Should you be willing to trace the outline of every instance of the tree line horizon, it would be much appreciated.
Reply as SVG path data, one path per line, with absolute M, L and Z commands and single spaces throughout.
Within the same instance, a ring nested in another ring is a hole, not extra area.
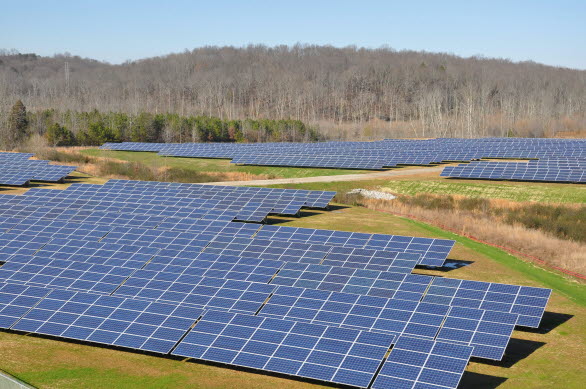
M 548 66 L 530 62 L 514 63 L 507 60 L 476 57 L 464 58 L 453 55 L 411 51 L 397 51 L 386 47 L 375 49 L 305 45 L 267 47 L 259 44 L 245 47 L 207 47 L 115 65 L 68 55 L 49 57 L 0 50 L 0 125 L 6 128 L 11 108 L 17 100 L 22 100 L 33 116 L 49 110 L 61 114 L 87 115 L 96 111 L 108 116 L 118 113 L 134 117 L 143 115 L 216 118 L 223 122 L 237 121 L 290 120 L 300 122 L 307 128 L 312 128 L 323 139 L 344 140 L 375 139 L 393 137 L 555 136 L 561 132 L 580 133 L 586 129 L 586 71 Z M 65 123 L 59 123 L 75 133 L 79 128 Z
M 202 116 L 181 116 L 177 114 L 155 114 L 144 112 L 135 115 L 118 112 L 101 112 L 94 110 L 90 112 L 58 111 L 51 109 L 35 112 L 28 112 L 23 102 L 19 99 L 13 106 L 8 115 L 6 124 L 0 134 L 0 147 L 7 149 L 16 149 L 33 136 L 44 137 L 49 146 L 98 146 L 108 142 L 153 142 L 174 143 L 197 142 L 270 142 L 289 141 L 306 142 L 322 140 L 315 128 L 309 127 L 299 120 L 275 120 L 267 119 L 223 120 L 216 117 Z

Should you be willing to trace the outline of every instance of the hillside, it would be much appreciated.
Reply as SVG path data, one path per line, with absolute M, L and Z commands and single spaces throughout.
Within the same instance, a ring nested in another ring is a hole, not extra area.
M 561 135 L 565 132 L 578 133 L 586 128 L 586 71 L 552 67 L 529 62 L 516 63 L 506 60 L 477 57 L 463 58 L 452 55 L 409 51 L 395 51 L 389 48 L 372 49 L 298 45 L 288 46 L 208 47 L 115 65 L 69 55 L 41 56 L 0 50 L 0 111 L 6 113 L 18 98 L 22 99 L 30 112 L 46 109 L 85 111 L 149 112 L 153 113 L 170 112 L 186 115 L 202 114 L 227 119 L 258 118 L 289 118 L 320 125 L 321 131 L 331 138 L 375 138 L 397 136 L 423 137 L 434 136 L 460 136 L 521 135 L 546 136 Z

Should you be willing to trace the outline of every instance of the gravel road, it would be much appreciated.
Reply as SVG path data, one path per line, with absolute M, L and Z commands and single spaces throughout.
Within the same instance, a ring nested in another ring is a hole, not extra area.
M 255 186 L 270 185 L 287 184 L 304 183 L 327 182 L 355 181 L 366 180 L 373 180 L 389 178 L 400 176 L 405 176 L 437 172 L 438 174 L 446 165 L 440 166 L 403 169 L 395 169 L 379 172 L 352 174 L 328 176 L 321 176 L 294 178 L 274 179 L 243 181 L 210 182 L 204 184 L 215 185 L 242 186 Z

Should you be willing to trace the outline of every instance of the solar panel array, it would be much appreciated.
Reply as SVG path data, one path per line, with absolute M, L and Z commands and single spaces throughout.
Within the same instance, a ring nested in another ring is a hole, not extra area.
M 275 372 L 307 378 L 365 388 L 369 386 L 389 348 L 393 343 L 395 336 L 355 330 L 345 329 L 264 317 L 213 311 L 208 311 L 171 354 L 175 355 Z
M 572 159 L 568 158 L 564 160 L 560 159 L 551 160 L 549 159 L 531 160 L 527 162 L 503 162 L 475 161 L 471 163 L 445 167 L 440 176 L 459 178 L 478 179 L 506 180 L 537 181 L 568 182 L 571 183 L 586 183 L 586 158 L 582 159 Z
M 32 181 L 61 182 L 67 176 L 73 172 L 76 168 L 75 166 L 49 165 L 49 161 L 39 160 L 29 160 L 34 154 L 26 153 L 20 153 L 0 152 L 0 185 L 21 186 L 27 185 Z
M 231 159 L 233 164 L 254 165 L 379 170 L 405 165 L 428 165 L 440 163 L 477 161 L 483 159 L 530 159 L 539 160 L 528 163 L 506 163 L 482 161 L 472 164 L 445 168 L 442 176 L 464 178 L 507 179 L 536 181 L 581 182 L 585 180 L 586 141 L 579 139 L 501 138 L 468 139 L 448 138 L 440 138 L 427 140 L 387 140 L 372 142 L 273 143 L 242 144 L 228 143 L 190 143 L 176 144 L 154 143 L 106 143 L 100 148 L 112 150 L 143 151 L 157 152 L 162 156 L 202 158 L 220 158 Z
M 13 217 L 34 215 L 40 217 L 81 222 L 92 221 L 102 224 L 120 224 L 115 219 L 125 220 L 127 224 L 137 226 L 139 221 L 145 226 L 157 226 L 164 222 L 176 229 L 189 230 L 194 220 L 234 220 L 256 222 L 263 222 L 269 214 L 297 215 L 302 207 L 317 208 L 326 208 L 336 192 L 293 190 L 214 186 L 206 185 L 165 183 L 165 186 L 149 182 L 139 186 L 136 181 L 111 180 L 104 185 L 73 184 L 62 193 L 57 193 L 50 189 L 32 189 L 26 197 L 13 199 L 10 203 L 0 214 Z
M 103 186 L 79 184 L 63 190 L 32 189 L 22 195 L 0 195 L 0 284 L 0 328 L 214 362 L 363 388 L 412 387 L 456 388 L 470 357 L 501 360 L 516 326 L 539 327 L 551 290 L 547 289 L 436 277 L 412 273 L 417 265 L 442 266 L 455 242 L 446 240 L 284 227 L 234 221 L 251 201 L 278 213 L 283 199 L 304 206 L 324 205 L 331 193 L 112 180 Z

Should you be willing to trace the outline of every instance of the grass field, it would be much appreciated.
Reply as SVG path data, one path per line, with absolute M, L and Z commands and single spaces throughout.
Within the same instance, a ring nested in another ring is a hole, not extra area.
M 365 171 L 359 170 L 294 168 L 263 166 L 239 166 L 231 163 L 226 159 L 210 159 L 190 158 L 160 157 L 156 153 L 142 152 L 113 151 L 97 149 L 85 149 L 80 152 L 90 156 L 110 158 L 133 162 L 140 162 L 150 166 L 155 166 L 160 167 L 164 166 L 181 168 L 203 172 L 236 172 L 245 173 L 262 176 L 269 176 L 269 178 L 290 178 L 333 175 L 352 174 L 360 173 Z
M 449 277 L 549 287 L 554 289 L 541 329 L 536 331 L 515 331 L 504 361 L 497 363 L 471 362 L 463 379 L 462 388 L 493 388 L 497 386 L 504 388 L 581 388 L 586 378 L 582 353 L 586 337 L 586 288 L 555 274 L 526 263 L 495 248 L 466 239 L 425 224 L 383 213 L 357 207 L 340 207 L 330 212 L 307 212 L 305 217 L 297 219 L 274 219 L 286 225 L 354 231 L 387 233 L 457 239 L 457 243 L 450 256 L 454 260 L 472 261 L 471 265 L 440 274 Z M 0 332 L 0 368 L 30 384 L 43 388 L 170 388 L 183 387 L 206 388 L 300 388 L 321 387 L 319 385 L 267 375 L 117 350 L 4 332 Z
M 395 193 L 410 195 L 421 193 L 428 193 L 442 195 L 459 195 L 474 198 L 486 198 L 503 199 L 520 202 L 553 202 L 576 203 L 586 203 L 586 185 L 551 183 L 540 183 L 504 181 L 496 182 L 476 180 L 460 180 L 446 179 L 439 177 L 429 177 L 425 179 L 411 179 L 403 178 L 387 182 L 381 185 L 383 189 Z
M 359 187 L 378 188 L 395 193 L 410 195 L 423 193 L 459 195 L 476 198 L 491 198 L 515 201 L 579 203 L 586 203 L 586 185 L 551 183 L 542 183 L 503 181 L 465 180 L 446 179 L 435 174 L 424 174 L 420 175 L 397 177 L 390 180 L 379 180 L 352 182 L 312 183 L 281 185 L 285 187 L 324 190 L 348 190 Z M 205 172 L 243 172 L 254 175 L 264 175 L 273 178 L 293 178 L 363 173 L 367 171 L 358 170 L 290 168 L 263 166 L 239 166 L 229 163 L 229 160 L 211 159 L 160 157 L 155 153 L 114 151 L 95 149 L 87 149 L 80 152 L 87 155 L 113 158 L 126 161 L 139 162 L 152 166 L 164 166 L 177 167 Z
M 442 195 L 457 195 L 474 198 L 502 199 L 519 202 L 586 203 L 586 185 L 573 184 L 551 183 L 514 182 L 506 181 L 455 180 L 442 178 L 437 175 L 426 174 L 419 175 L 394 177 L 390 180 L 379 180 L 349 181 L 321 183 L 286 184 L 270 186 L 274 187 L 296 189 L 327 190 L 344 192 L 357 188 L 375 189 L 397 194 L 414 195 L 421 193 L 426 193 Z

